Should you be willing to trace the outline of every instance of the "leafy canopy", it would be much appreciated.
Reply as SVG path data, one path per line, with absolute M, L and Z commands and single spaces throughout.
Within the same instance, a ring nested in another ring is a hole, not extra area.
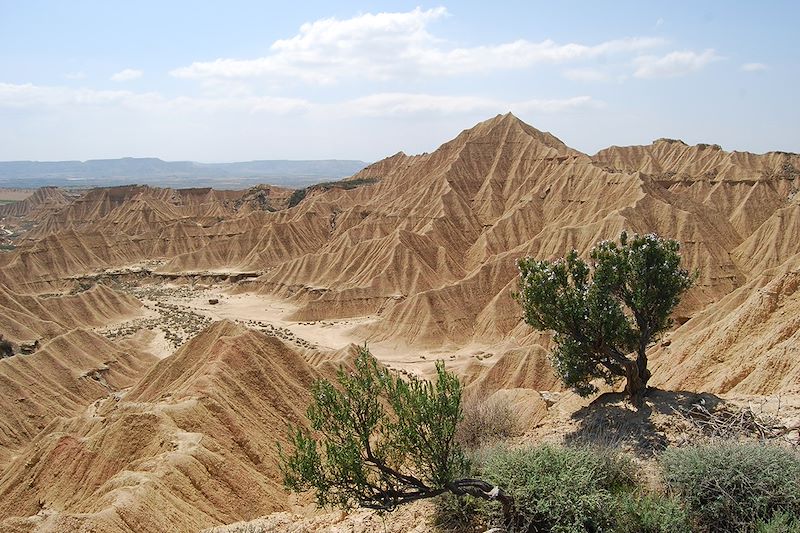
M 574 249 L 563 259 L 551 261 L 522 258 L 518 263 L 520 273 L 519 292 L 514 295 L 523 307 L 525 322 L 537 329 L 554 331 L 555 351 L 551 354 L 555 369 L 566 385 L 585 395 L 597 391 L 591 381 L 599 377 L 610 384 L 620 377 L 625 377 L 632 397 L 642 395 L 648 378 L 646 350 L 671 324 L 670 314 L 678 304 L 683 293 L 691 287 L 695 277 L 680 266 L 679 244 L 673 240 L 661 238 L 654 234 L 629 236 L 623 232 L 618 243 L 604 240 L 591 251 L 591 264 L 580 258 Z
M 436 364 L 437 379 L 433 382 L 412 378 L 406 381 L 381 368 L 366 348 L 361 348 L 355 362 L 355 370 L 350 373 L 341 368 L 337 374 L 337 386 L 326 380 L 318 380 L 313 387 L 313 401 L 307 412 L 312 431 L 290 427 L 290 439 L 294 451 L 288 455 L 281 451 L 281 465 L 286 487 L 297 492 L 314 489 L 318 506 L 334 505 L 347 509 L 357 505 L 391 511 L 399 504 L 458 490 L 453 481 L 469 469 L 463 452 L 453 439 L 461 416 L 461 385 L 457 377 L 446 371 L 442 362 Z

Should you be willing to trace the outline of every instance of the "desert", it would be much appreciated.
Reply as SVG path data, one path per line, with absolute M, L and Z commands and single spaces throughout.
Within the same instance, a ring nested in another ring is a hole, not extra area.
M 796 23 L 800 9 L 794 2 L 729 3 L 447 2 L 413 5 L 394 2 L 62 2 L 0 3 L 0 533 L 800 533 L 800 111 Z
M 791 425 L 797 421 L 800 376 L 796 320 L 798 251 L 789 239 L 800 156 L 781 153 L 754 155 L 660 140 L 649 146 L 611 148 L 589 157 L 508 113 L 477 124 L 431 153 L 419 156 L 396 155 L 365 168 L 348 180 L 375 180 L 353 188 L 313 189 L 293 208 L 271 200 L 288 194 L 269 190 L 267 204 L 249 203 L 254 191 L 174 190 L 142 186 L 93 189 L 77 196 L 49 187 L 2 208 L 3 224 L 14 232 L 14 249 L 2 254 L 2 332 L 17 354 L 0 361 L 4 403 L 2 504 L 4 530 L 190 531 L 259 518 L 268 530 L 283 528 L 279 512 L 316 515 L 308 501 L 289 496 L 282 488 L 274 450 L 287 422 L 302 424 L 311 383 L 352 362 L 356 347 L 366 342 L 381 364 L 402 375 L 431 379 L 438 359 L 459 375 L 469 396 L 510 405 L 519 424 L 517 442 L 574 439 L 591 404 L 562 386 L 547 360 L 553 339 L 524 325 L 512 297 L 519 257 L 555 258 L 574 248 L 583 253 L 622 230 L 653 231 L 682 243 L 682 260 L 701 274 L 676 311 L 676 327 L 649 351 L 653 366 L 654 406 L 661 414 L 650 419 L 665 442 L 687 438 L 669 415 L 670 391 L 710 395 L 732 406 L 756 405 Z M 305 518 L 319 531 L 341 518 Z M 369 528 L 370 520 L 355 514 L 352 527 Z M 780 437 L 797 443 L 797 428 Z

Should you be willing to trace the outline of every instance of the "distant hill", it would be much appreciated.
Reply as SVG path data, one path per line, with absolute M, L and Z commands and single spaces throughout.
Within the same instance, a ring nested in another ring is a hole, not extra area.
M 304 187 L 318 182 L 347 177 L 363 169 L 368 163 L 355 160 L 263 160 L 244 162 L 205 164 L 189 161 L 166 161 L 156 158 L 122 158 L 81 161 L 58 161 L 50 162 L 28 161 L 16 161 L 0 162 L 0 187 L 31 188 L 52 185 L 63 187 L 96 187 L 135 183 L 177 188 L 184 187 L 212 186 L 218 189 L 244 189 L 261 182 L 290 187 Z

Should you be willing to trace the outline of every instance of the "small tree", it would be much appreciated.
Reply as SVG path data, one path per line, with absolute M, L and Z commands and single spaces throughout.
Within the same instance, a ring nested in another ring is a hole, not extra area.
M 5 337 L 0 333 L 0 358 L 10 357 L 10 356 L 14 355 L 14 348 L 11 342 L 4 338 Z
M 654 234 L 629 236 L 623 231 L 619 244 L 604 240 L 591 251 L 591 267 L 573 250 L 564 258 L 553 262 L 522 258 L 518 263 L 520 271 L 519 292 L 514 295 L 523 307 L 525 322 L 539 330 L 553 330 L 556 347 L 552 355 L 554 367 L 564 382 L 583 396 L 596 391 L 590 380 L 601 378 L 610 384 L 623 376 L 626 380 L 626 391 L 634 404 L 640 404 L 651 375 L 647 367 L 647 349 L 671 324 L 670 314 L 679 302 L 681 296 L 693 284 L 694 276 L 680 266 L 679 244 L 675 240 L 663 239 Z
M 358 506 L 389 511 L 404 503 L 437 496 L 447 492 L 460 496 L 468 494 L 482 499 L 501 501 L 506 518 L 510 521 L 512 500 L 501 488 L 481 480 L 462 477 L 469 469 L 468 461 L 454 438 L 457 425 L 461 418 L 461 385 L 457 377 L 446 371 L 442 362 L 436 364 L 437 379 L 434 383 L 414 378 L 406 381 L 381 368 L 366 348 L 361 348 L 355 362 L 355 372 L 339 370 L 337 376 L 338 387 L 326 379 L 313 384 L 313 401 L 306 412 L 313 431 L 290 427 L 289 438 L 294 450 L 287 454 L 280 450 L 280 461 L 286 487 L 293 492 L 314 490 L 318 506 L 334 505 L 346 509 Z

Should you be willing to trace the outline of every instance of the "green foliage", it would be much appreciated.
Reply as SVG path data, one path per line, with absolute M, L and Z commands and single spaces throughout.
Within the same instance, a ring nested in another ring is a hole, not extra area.
M 468 469 L 468 463 L 454 436 L 461 414 L 461 384 L 455 376 L 445 370 L 443 362 L 437 363 L 437 380 L 432 382 L 412 378 L 406 381 L 381 368 L 365 347 L 356 358 L 354 372 L 338 371 L 336 385 L 326 380 L 317 381 L 313 387 L 313 401 L 307 413 L 313 431 L 290 427 L 291 454 L 280 453 L 285 486 L 293 491 L 314 490 L 318 506 L 332 505 L 348 508 L 358 505 L 387 510 L 406 502 L 438 495 L 450 489 L 451 482 Z
M 289 208 L 293 207 L 297 205 L 306 197 L 307 193 L 307 189 L 303 188 L 304 189 L 298 189 L 293 191 L 289 199 L 288 206 Z
M 615 529 L 615 533 L 690 533 L 692 530 L 688 513 L 684 506 L 676 499 L 656 494 L 635 494 L 625 493 L 618 498 L 618 511 Z
M 766 521 L 759 521 L 755 528 L 755 533 L 800 533 L 800 516 L 784 512 L 774 514 L 770 520 Z
M 623 231 L 619 244 L 604 240 L 591 251 L 591 265 L 580 258 L 574 249 L 563 259 L 551 261 L 522 258 L 518 263 L 520 273 L 519 292 L 514 295 L 523 307 L 525 322 L 537 329 L 554 331 L 555 350 L 552 355 L 554 366 L 564 383 L 583 395 L 597 391 L 591 380 L 599 378 L 610 384 L 620 377 L 626 377 L 631 396 L 642 394 L 650 375 L 647 369 L 646 349 L 671 325 L 669 315 L 678 303 L 682 294 L 691 287 L 694 277 L 680 266 L 679 244 L 675 240 L 663 239 L 654 234 L 629 236 Z M 632 352 L 636 360 L 628 358 Z
M 567 448 L 545 445 L 536 447 L 514 450 L 497 449 L 488 454 L 482 470 L 489 479 L 505 488 L 515 498 L 515 531 L 550 531 L 558 533 L 611 530 L 615 519 L 615 494 L 632 488 L 634 483 L 633 466 L 629 461 L 612 454 L 589 448 Z
M 715 444 L 666 451 L 662 458 L 665 480 L 669 488 L 681 496 L 697 522 L 711 532 L 741 532 L 753 531 L 757 520 L 769 520 L 777 513 L 800 515 L 800 456 L 795 452 L 778 447 L 755 444 Z
M 322 190 L 339 189 L 350 190 L 365 185 L 369 185 L 380 181 L 375 178 L 360 178 L 358 179 L 348 179 L 332 182 L 324 182 L 302 189 L 295 190 L 290 197 L 288 207 L 293 207 L 299 204 L 306 196 L 309 190 L 314 189 Z
M 440 531 L 458 533 L 486 531 L 486 517 L 492 513 L 486 507 L 486 503 L 470 496 L 458 497 L 450 493 L 446 493 L 437 499 L 433 519 L 433 525 Z

